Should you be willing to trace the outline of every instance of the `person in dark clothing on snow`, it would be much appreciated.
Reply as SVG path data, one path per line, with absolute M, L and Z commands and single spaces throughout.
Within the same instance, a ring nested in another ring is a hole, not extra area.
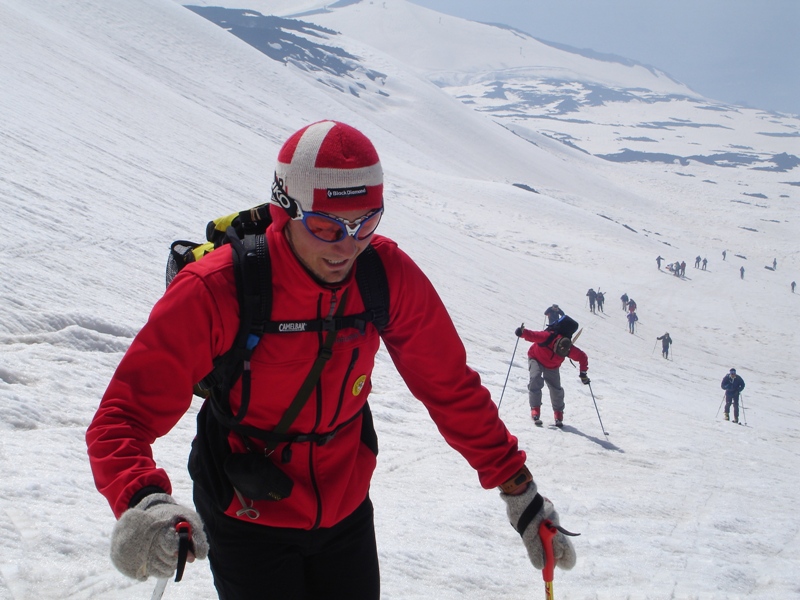
M 604 301 L 604 293 L 598 291 L 596 297 L 598 310 L 601 312 L 604 312 L 604 307 L 603 309 Z
M 682 261 L 680 267 L 680 271 L 681 277 L 684 277 L 685 275 L 685 271 L 686 265 L 685 261 Z
M 708 262 L 706 258 L 703 258 L 702 263 L 702 270 L 706 270 L 707 265 L 707 261 Z
M 622 303 L 622 309 L 624 312 L 627 308 L 629 300 L 627 293 L 624 293 L 620 298 L 620 299 Z
M 722 251 L 723 261 L 727 260 L 726 259 L 726 257 L 727 253 L 726 250 L 724 250 Z
M 671 345 L 672 341 L 668 332 L 663 335 L 656 338 L 662 341 L 662 356 L 666 359 L 668 359 L 669 350 Z
M 638 307 L 636 302 L 632 298 L 628 301 L 627 305 L 629 313 L 630 312 L 634 312 Z
M 597 296 L 596 292 L 591 288 L 587 291 L 586 295 L 588 298 L 590 310 L 593 313 L 595 313 L 596 296 Z
M 791 289 L 792 293 L 795 293 L 796 283 L 797 282 L 793 281 L 791 283 Z
M 659 255 L 656 259 L 657 263 L 657 266 L 660 271 L 661 268 L 661 262 L 665 259 Z
M 694 266 L 695 268 L 699 268 L 701 260 L 701 256 L 698 255 L 695 260 L 695 264 Z
M 269 209 L 272 221 L 265 233 L 271 267 L 273 325 L 314 324 L 322 329 L 269 330 L 256 344 L 246 375 L 233 382 L 223 406 L 215 394 L 202 406 L 189 460 L 196 511 L 174 500 L 169 476 L 154 461 L 151 444 L 168 433 L 191 407 L 193 385 L 209 374 L 216 359 L 231 347 L 239 331 L 239 304 L 231 246 L 224 246 L 178 272 L 116 369 L 85 436 L 96 488 L 107 498 L 118 521 L 111 534 L 111 559 L 117 569 L 133 579 L 168 578 L 177 570 L 179 538 L 174 525 L 184 520 L 192 526 L 194 559 L 208 558 L 219 598 L 227 600 L 346 598 L 350 600 L 379 600 L 380 578 L 370 486 L 377 459 L 377 438 L 368 404 L 376 355 L 382 342 L 412 394 L 423 403 L 445 439 L 473 466 L 484 489 L 499 488 L 511 524 L 518 528 L 532 564 L 539 570 L 546 564 L 538 526 L 546 519 L 559 523 L 553 504 L 541 497 L 526 465 L 526 456 L 499 417 L 496 405 L 476 372 L 467 365 L 465 348 L 442 301 L 424 273 L 393 241 L 375 233 L 384 208 L 382 168 L 375 148 L 363 133 L 343 123 L 322 120 L 293 133 L 279 151 Z M 388 320 L 381 330 L 362 318 L 365 304 L 357 278 L 357 256 L 376 252 L 388 286 Z M 568 569 L 575 565 L 575 550 L 559 531 L 553 540 L 555 565 Z
M 721 383 L 721 388 L 725 390 L 725 403 L 724 416 L 725 420 L 729 420 L 730 405 L 733 404 L 734 410 L 734 417 L 733 422 L 738 424 L 739 412 L 739 402 L 740 394 L 745 387 L 745 381 L 736 373 L 736 369 L 732 368 L 729 372 L 723 379 Z
M 565 313 L 561 310 L 557 304 L 553 304 L 544 311 L 544 314 L 547 318 L 547 324 L 551 325 L 556 322 L 559 318 L 563 317 Z
M 528 352 L 529 372 L 529 402 L 532 418 L 537 425 L 541 425 L 542 388 L 547 384 L 554 413 L 555 426 L 563 427 L 564 410 L 565 406 L 563 388 L 560 382 L 560 367 L 566 357 L 579 362 L 579 377 L 584 384 L 591 383 L 587 375 L 588 367 L 588 358 L 584 352 L 572 344 L 572 337 L 578 329 L 579 324 L 568 316 L 564 316 L 560 320 L 543 331 L 532 331 L 519 327 L 514 333 L 519 337 L 533 343 Z
M 627 318 L 629 326 L 629 332 L 634 335 L 635 324 L 638 320 L 638 317 L 633 309 L 628 313 Z
M 776 257 L 773 261 L 773 270 L 776 270 L 777 268 L 777 261 Z
M 740 269 L 740 279 L 742 279 L 744 278 L 744 274 L 745 270 L 743 266 L 741 266 Z

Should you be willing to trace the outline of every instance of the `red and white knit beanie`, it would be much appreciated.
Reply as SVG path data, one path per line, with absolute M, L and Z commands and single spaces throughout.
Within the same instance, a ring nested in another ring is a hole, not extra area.
M 273 185 L 270 211 L 275 225 L 281 229 L 290 218 L 297 218 L 305 212 L 318 212 L 335 213 L 344 211 L 377 209 L 383 207 L 383 173 L 377 152 L 368 138 L 358 130 L 343 123 L 332 121 L 321 121 L 307 126 L 290 136 L 279 152 Z

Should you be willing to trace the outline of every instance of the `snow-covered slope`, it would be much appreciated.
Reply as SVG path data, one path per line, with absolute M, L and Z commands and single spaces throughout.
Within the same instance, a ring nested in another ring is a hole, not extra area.
M 800 591 L 796 498 L 800 414 L 793 394 L 798 353 L 798 295 L 791 295 L 788 282 L 799 278 L 797 168 L 779 172 L 704 164 L 617 163 L 593 155 L 614 152 L 612 145 L 571 147 L 543 134 L 535 119 L 516 121 L 459 101 L 431 82 L 430 73 L 469 71 L 474 59 L 451 50 L 459 38 L 472 38 L 471 51 L 514 66 L 516 59 L 481 44 L 478 25 L 440 16 L 450 34 L 426 41 L 432 69 L 406 62 L 400 47 L 362 37 L 378 9 L 395 12 L 395 25 L 414 38 L 414 25 L 400 17 L 417 9 L 393 0 L 342 6 L 304 19 L 335 31 L 318 33 L 317 44 L 344 51 L 353 72 L 316 71 L 300 58 L 280 63 L 172 0 L 0 1 L 0 203 L 4 243 L 0 263 L 0 598 L 120 599 L 148 597 L 154 584 L 125 580 L 106 558 L 113 515 L 93 487 L 82 436 L 117 362 L 163 289 L 163 269 L 169 243 L 175 238 L 200 238 L 209 219 L 265 200 L 277 149 L 288 133 L 317 118 L 337 118 L 361 128 L 376 142 L 387 175 L 387 212 L 380 228 L 420 263 L 440 290 L 466 343 L 471 361 L 498 401 L 516 348 L 500 412 L 524 449 L 542 492 L 555 502 L 567 527 L 579 531 L 577 568 L 555 576 L 558 598 L 791 598 Z M 381 353 L 371 398 L 382 447 L 373 491 L 385 598 L 521 598 L 542 593 L 540 575 L 533 571 L 494 491 L 481 490 L 473 473 L 447 445 Z M 566 430 L 533 429 L 526 406 L 524 346 L 515 347 L 514 329 L 522 321 L 536 329 L 553 301 L 581 322 L 597 407 L 610 436 L 603 436 L 591 396 L 569 364 L 562 368 L 567 395 Z M 171 474 L 179 501 L 192 498 L 185 463 L 198 405 L 155 448 L 156 459 Z M 746 428 L 719 420 L 720 380 L 732 365 L 745 377 Z M 209 567 L 199 562 L 189 566 L 184 581 L 167 589 L 170 598 L 213 598 Z M 625 123 L 665 121 L 660 105 L 633 102 L 611 104 Z M 637 334 L 629 335 L 617 299 L 624 291 L 637 300 L 641 321 Z M 729 127 L 744 136 L 766 130 L 760 115 L 742 110 Z M 606 314 L 591 315 L 584 307 L 588 287 L 607 291 Z M 690 264 L 683 280 L 656 270 L 658 255 Z M 259 2 L 285 11 L 250 5 L 263 14 L 317 9 L 320 3 Z M 712 149 L 714 127 L 685 128 L 688 142 Z M 666 330 L 675 340 L 673 361 L 661 359 L 654 340 Z M 769 154 L 782 137 L 751 135 L 753 152 Z M 529 47 L 552 54 L 552 65 L 576 72 L 592 62 L 565 62 L 534 40 Z M 608 82 L 609 73 L 588 67 L 583 80 Z M 665 140 L 647 143 L 665 153 L 681 153 Z M 706 272 L 691 267 L 698 253 L 711 261 Z M 438 16 L 423 10 L 421 18 L 438 27 Z M 636 78 L 662 77 L 638 68 Z M 349 13 L 346 23 L 322 22 Z
M 382 2 L 359 2 L 308 15 L 308 19 L 349 35 L 395 56 L 462 101 L 525 136 L 531 132 L 543 133 L 587 152 L 621 162 L 655 161 L 664 163 L 696 161 L 722 166 L 741 165 L 775 169 L 798 165 L 800 158 L 780 156 L 799 152 L 800 122 L 797 118 L 733 106 L 702 97 L 655 68 L 629 61 L 547 44 L 511 28 L 481 24 L 443 15 L 401 0 Z M 693 135 L 696 130 L 703 130 L 703 136 Z

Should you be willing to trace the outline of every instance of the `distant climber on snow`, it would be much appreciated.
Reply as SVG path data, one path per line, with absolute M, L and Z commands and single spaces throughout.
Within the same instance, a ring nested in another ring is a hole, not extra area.
M 516 336 L 533 343 L 528 352 L 529 366 L 529 403 L 531 410 L 531 416 L 536 425 L 541 425 L 542 390 L 546 382 L 548 387 L 556 426 L 562 428 L 565 407 L 563 386 L 561 386 L 559 369 L 566 357 L 579 362 L 579 377 L 584 384 L 591 383 L 587 375 L 588 367 L 588 356 L 572 343 L 572 337 L 579 327 L 578 323 L 568 316 L 564 316 L 557 322 L 547 327 L 546 331 L 532 331 L 519 327 L 515 332 Z
M 633 310 L 628 313 L 627 318 L 629 326 L 629 333 L 634 334 L 635 327 L 635 323 L 638 321 L 638 317 Z
M 725 403 L 724 416 L 725 420 L 729 420 L 730 405 L 733 404 L 734 410 L 734 417 L 733 422 L 738 424 L 739 410 L 739 402 L 740 394 L 745 387 L 745 383 L 741 376 L 737 375 L 735 368 L 731 368 L 728 375 L 724 377 L 721 383 L 721 388 L 725 390 Z
M 551 325 L 556 322 L 559 318 L 563 317 L 565 313 L 561 310 L 557 304 L 553 304 L 544 311 L 544 314 L 547 318 L 547 324 Z
M 665 334 L 656 338 L 658 340 L 662 340 L 662 356 L 666 359 L 668 359 L 669 349 L 672 343 L 672 339 L 667 331 Z
M 587 291 L 586 295 L 588 298 L 590 311 L 595 314 L 595 310 L 596 298 L 597 294 L 593 288 L 591 288 Z

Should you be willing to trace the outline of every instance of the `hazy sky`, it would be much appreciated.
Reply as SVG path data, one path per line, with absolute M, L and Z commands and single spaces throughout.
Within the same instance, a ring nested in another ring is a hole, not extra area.
M 800 0 L 443 0 L 410 0 L 415 3 L 442 12 L 477 21 L 509 24 L 541 39 L 626 57 L 661 69 L 699 93 L 714 99 L 756 107 L 800 114 Z

